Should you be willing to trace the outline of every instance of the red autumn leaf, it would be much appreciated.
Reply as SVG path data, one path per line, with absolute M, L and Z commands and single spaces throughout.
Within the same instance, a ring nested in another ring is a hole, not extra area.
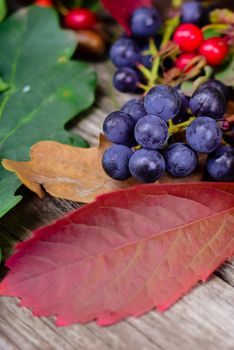
M 16 253 L 8 260 L 7 265 L 11 270 L 0 285 L 0 295 L 21 297 L 21 305 L 31 308 L 36 316 L 57 316 L 57 325 L 64 326 L 77 322 L 86 323 L 96 318 L 99 325 L 109 325 L 131 316 L 139 316 L 155 307 L 162 311 L 168 308 L 200 280 L 204 281 L 228 258 L 234 254 L 234 239 L 233 235 L 234 217 L 234 184 L 187 183 L 189 184 L 144 185 L 101 196 L 94 202 L 74 212 L 53 224 L 35 231 L 33 238 L 18 245 Z
M 101 0 L 103 4 L 103 5 L 110 13 L 124 28 L 128 34 L 130 34 L 129 21 L 129 19 L 134 10 L 140 7 L 144 6 L 148 7 L 152 6 L 152 0 L 120 0 L 116 1 L 110 0 Z

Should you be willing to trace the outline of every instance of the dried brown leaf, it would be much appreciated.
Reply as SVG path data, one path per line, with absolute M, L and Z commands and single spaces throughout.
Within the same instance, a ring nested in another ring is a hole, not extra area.
M 99 147 L 89 148 L 80 148 L 67 145 L 52 141 L 42 141 L 32 146 L 31 151 L 31 160 L 27 162 L 20 162 L 9 160 L 4 160 L 3 165 L 6 169 L 15 173 L 24 185 L 37 194 L 41 198 L 45 195 L 41 185 L 45 188 L 45 190 L 53 196 L 70 200 L 84 202 L 88 203 L 94 200 L 96 196 L 118 189 L 128 187 L 137 183 L 132 179 L 125 181 L 115 181 L 108 177 L 102 169 L 101 160 L 104 150 L 110 146 L 110 142 L 105 139 L 103 135 L 100 135 Z

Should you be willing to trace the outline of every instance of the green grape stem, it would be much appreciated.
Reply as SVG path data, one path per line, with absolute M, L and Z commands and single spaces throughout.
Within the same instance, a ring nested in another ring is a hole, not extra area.
M 192 121 L 197 118 L 193 116 L 189 118 L 190 119 L 184 122 L 176 124 L 173 124 L 173 120 L 171 118 L 168 122 L 169 125 L 168 130 L 168 135 L 170 136 L 179 132 L 182 132 L 187 129 L 187 128 L 192 122 Z M 134 152 L 141 149 L 142 147 L 141 145 L 137 145 L 132 148 L 133 152 Z
M 159 82 L 159 70 L 161 63 L 161 59 L 160 54 L 155 43 L 154 38 L 150 38 L 149 41 L 149 49 L 144 51 L 142 55 L 151 55 L 152 57 L 152 68 L 150 69 L 146 68 L 143 64 L 137 64 L 137 67 L 139 71 L 143 74 L 146 79 L 147 83 L 145 84 L 138 84 L 138 86 L 144 90 L 146 92 L 158 82 Z M 166 24 L 162 41 L 160 48 L 161 49 L 165 47 L 168 43 L 176 27 L 178 26 L 179 22 L 179 18 L 178 16 L 173 18 L 166 21 Z
M 175 124 L 173 124 L 173 120 L 171 118 L 169 121 L 169 126 L 168 131 L 169 135 L 175 134 L 176 133 L 181 132 L 187 129 L 187 128 L 192 122 L 195 118 L 193 115 L 192 117 L 191 117 L 186 121 L 181 123 Z

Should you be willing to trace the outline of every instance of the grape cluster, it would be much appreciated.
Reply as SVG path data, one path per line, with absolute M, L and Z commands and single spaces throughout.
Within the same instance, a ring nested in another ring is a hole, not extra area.
M 156 35 L 161 27 L 161 20 L 158 11 L 152 7 L 142 7 L 135 10 L 131 17 L 130 21 L 131 33 L 132 33 L 131 37 L 124 35 L 113 44 L 110 51 L 110 58 L 117 69 L 113 78 L 113 84 L 118 91 L 125 92 L 137 92 L 139 83 L 145 81 L 137 67 L 137 64 L 141 63 L 150 70 L 152 63 L 152 55 L 144 53 L 149 50 L 149 38 L 153 38 L 157 41 Z
M 143 99 L 133 99 L 124 104 L 120 111 L 116 111 L 108 115 L 103 124 L 103 131 L 106 138 L 112 142 L 112 146 L 104 152 L 102 162 L 103 168 L 110 177 L 116 180 L 124 180 L 133 177 L 140 182 L 148 183 L 157 181 L 165 172 L 175 177 L 183 177 L 192 173 L 197 165 L 199 152 L 208 154 L 206 169 L 208 173 L 213 179 L 221 181 L 234 181 L 234 152 L 233 147 L 222 144 L 224 118 L 228 97 L 228 88 L 218 80 L 208 80 L 195 91 L 191 98 L 183 94 L 179 87 L 175 88 L 165 85 L 158 85 L 150 89 Z

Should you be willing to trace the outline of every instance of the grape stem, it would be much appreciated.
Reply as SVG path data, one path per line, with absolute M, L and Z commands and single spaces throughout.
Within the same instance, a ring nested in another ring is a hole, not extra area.
M 192 121 L 197 118 L 193 116 L 194 117 L 188 118 L 190 119 L 184 122 L 176 124 L 173 124 L 173 120 L 171 118 L 168 122 L 169 125 L 168 130 L 168 135 L 170 136 L 179 132 L 183 132 L 192 122 Z M 134 146 L 132 149 L 134 152 L 141 149 L 143 147 L 140 145 L 136 145 L 138 146 Z
M 168 131 L 169 135 L 170 135 L 180 132 L 184 131 L 192 122 L 195 118 L 193 115 L 191 118 L 190 118 L 186 121 L 181 123 L 175 124 L 173 124 L 173 120 L 171 118 L 168 123 L 169 123 L 169 126 Z
M 138 70 L 141 72 L 146 79 L 147 83 L 145 84 L 139 83 L 137 86 L 141 88 L 146 92 L 151 88 L 157 83 L 159 82 L 159 70 L 161 63 L 161 55 L 155 43 L 155 42 L 154 38 L 150 38 L 149 41 L 149 49 L 144 51 L 142 55 L 151 55 L 152 57 L 152 65 L 151 69 L 146 68 L 143 64 L 139 63 L 137 66 Z M 160 49 L 165 48 L 165 47 L 168 43 L 175 29 L 178 26 L 179 22 L 179 16 L 169 19 L 166 23 L 166 24 L 162 41 L 160 48 Z

